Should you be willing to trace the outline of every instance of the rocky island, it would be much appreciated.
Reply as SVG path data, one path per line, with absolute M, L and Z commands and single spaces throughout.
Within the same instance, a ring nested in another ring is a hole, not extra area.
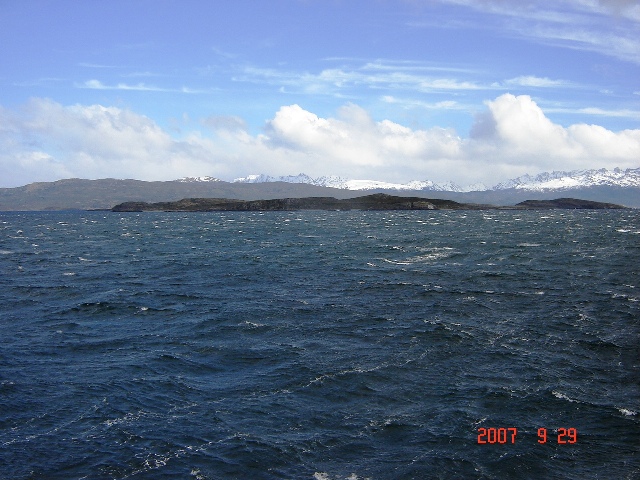
M 567 198 L 552 200 L 529 200 L 510 207 L 461 203 L 450 200 L 397 196 L 379 193 L 354 198 L 342 199 L 327 197 L 286 198 L 262 200 L 244 200 L 220 198 L 186 198 L 178 201 L 150 203 L 146 202 L 124 202 L 112 208 L 114 212 L 169 211 L 188 212 L 235 211 L 287 211 L 310 210 L 363 210 L 367 211 L 380 210 L 483 210 L 496 209 L 505 210 L 560 209 L 618 209 L 626 207 L 614 204 Z
M 558 198 L 560 199 L 548 200 L 527 200 L 516 204 L 515 208 L 526 209 L 622 209 L 627 207 L 615 204 L 568 198 Z

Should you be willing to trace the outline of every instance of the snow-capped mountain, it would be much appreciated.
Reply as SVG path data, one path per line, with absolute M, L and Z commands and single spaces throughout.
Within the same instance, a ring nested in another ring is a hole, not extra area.
M 579 170 L 568 172 L 561 171 L 547 172 L 534 176 L 526 175 L 501 183 L 493 187 L 492 190 L 516 189 L 532 191 L 567 190 L 571 189 L 598 186 L 640 187 L 640 168 L 623 170 L 616 168 L 612 170 L 603 169 L 594 170 Z
M 463 188 L 453 182 L 449 182 L 442 184 L 437 184 L 429 180 L 423 181 L 413 181 L 402 184 L 368 180 L 349 180 L 345 182 L 347 190 L 372 190 L 376 189 L 395 190 L 426 191 L 443 191 L 462 192 L 471 191 L 475 188 L 471 186 Z M 480 188 L 485 191 L 487 187 L 481 184 L 476 188 Z
M 345 179 L 335 176 L 324 176 L 316 178 L 313 178 L 303 173 L 297 175 L 281 176 L 275 177 L 263 174 L 257 175 L 251 175 L 234 179 L 232 183 L 256 183 L 275 182 L 298 183 L 320 186 L 347 189 L 348 187 Z
M 180 179 L 176 180 L 184 183 L 189 183 L 210 182 L 218 182 L 222 181 L 222 180 L 215 177 L 207 176 L 202 176 L 198 177 L 184 177 Z
M 558 191 L 597 186 L 630 187 L 640 187 L 640 168 L 623 170 L 618 168 L 612 170 L 604 169 L 547 172 L 536 175 L 524 175 L 498 184 L 490 188 L 481 183 L 466 186 L 462 187 L 452 182 L 438 184 L 429 180 L 415 181 L 400 184 L 373 180 L 349 180 L 335 176 L 325 176 L 313 178 L 303 173 L 296 175 L 274 177 L 264 174 L 247 176 L 234 179 L 232 183 L 257 183 L 280 182 L 304 184 L 358 191 L 377 190 L 458 192 L 456 193 L 472 192 L 495 191 L 514 189 L 522 191 Z M 185 182 L 220 182 L 217 177 L 186 177 L 178 181 Z
M 370 190 L 383 189 L 387 190 L 436 191 L 451 191 L 460 192 L 476 190 L 487 190 L 486 186 L 482 184 L 478 184 L 463 188 L 452 182 L 448 182 L 444 184 L 436 184 L 431 181 L 413 181 L 403 184 L 372 180 L 348 180 L 335 176 L 325 176 L 314 178 L 302 173 L 294 176 L 284 176 L 274 177 L 262 174 L 258 175 L 251 175 L 244 177 L 234 179 L 232 183 L 253 183 L 274 182 L 301 183 L 319 186 L 337 188 L 351 190 Z

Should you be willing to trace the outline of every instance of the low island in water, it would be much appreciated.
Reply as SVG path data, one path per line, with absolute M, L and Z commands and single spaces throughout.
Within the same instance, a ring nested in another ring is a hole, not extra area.
M 549 209 L 622 209 L 627 207 L 615 204 L 568 198 L 563 198 L 552 200 L 528 200 L 513 206 L 503 207 L 488 205 L 461 203 L 449 200 L 397 196 L 378 193 L 347 199 L 338 199 L 331 197 L 317 197 L 252 200 L 244 200 L 220 198 L 187 198 L 176 201 L 151 203 L 134 201 L 121 203 L 111 209 L 115 212 L 172 211 L 180 212 L 243 211 L 287 211 L 310 210 L 363 210 L 367 211 L 384 210 L 522 210 Z

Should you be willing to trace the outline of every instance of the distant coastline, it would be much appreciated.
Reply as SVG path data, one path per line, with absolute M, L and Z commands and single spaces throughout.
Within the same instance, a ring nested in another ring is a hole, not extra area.
M 432 199 L 447 200 L 465 204 L 487 205 L 510 208 L 526 200 L 549 200 L 568 197 L 635 208 L 640 208 L 640 186 L 619 187 L 611 186 L 595 186 L 557 191 L 531 191 L 514 188 L 494 191 L 468 192 L 375 190 L 371 191 L 351 190 L 299 183 L 273 182 L 257 183 L 231 183 L 222 181 L 208 182 L 184 182 L 180 181 L 152 182 L 138 180 L 104 179 L 93 180 L 81 179 L 66 179 L 53 182 L 40 182 L 14 188 L 0 188 L 0 211 L 108 210 L 125 202 L 142 202 L 146 203 L 175 202 L 185 199 L 227 199 L 253 201 L 323 197 L 339 199 L 350 199 L 369 194 L 382 193 L 402 197 L 428 197 Z
M 367 211 L 384 210 L 495 210 L 580 209 L 625 209 L 623 205 L 570 198 L 562 198 L 551 200 L 527 200 L 512 206 L 500 206 L 464 203 L 449 200 L 398 196 L 378 193 L 347 199 L 339 199 L 332 197 L 314 197 L 255 200 L 244 200 L 220 198 L 189 198 L 168 202 L 124 202 L 112 208 L 114 212 L 171 211 L 188 212 L 231 211 L 287 211 L 310 210 L 363 210 Z

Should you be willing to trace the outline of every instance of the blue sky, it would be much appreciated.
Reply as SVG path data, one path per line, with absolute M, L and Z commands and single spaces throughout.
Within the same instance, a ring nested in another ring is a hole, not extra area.
M 505 0 L 286 0 L 260 1 L 138 0 L 84 1 L 0 0 L 0 188 L 72 177 L 160 180 L 209 175 L 228 180 L 251 174 L 285 175 L 302 173 L 399 182 L 414 180 L 453 181 L 461 185 L 482 182 L 489 185 L 527 173 L 593 168 L 640 167 L 640 2 L 620 0 L 511 1 Z

